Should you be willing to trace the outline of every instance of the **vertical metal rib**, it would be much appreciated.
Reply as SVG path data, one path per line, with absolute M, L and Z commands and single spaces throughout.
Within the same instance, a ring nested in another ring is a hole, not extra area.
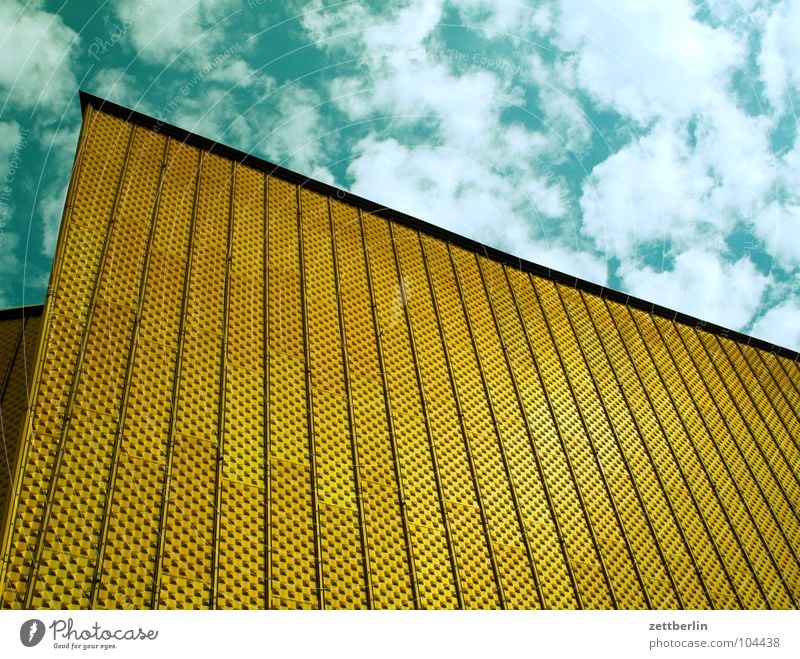
M 448 376 L 455 405 L 471 478 L 478 506 L 482 526 L 495 584 L 499 603 L 501 608 L 506 608 L 503 587 L 498 563 L 492 540 L 491 534 L 471 444 L 465 422 L 465 414 L 453 373 L 453 365 L 441 318 L 440 308 L 431 276 L 425 244 L 420 233 L 417 233 L 423 259 L 423 263 L 437 323 L 437 327 L 444 354 L 445 363 L 447 364 Z
M 459 568 L 452 536 L 452 531 L 445 501 L 445 495 L 443 487 L 435 443 L 431 427 L 424 387 L 420 371 L 418 355 L 411 317 L 408 305 L 405 301 L 402 305 L 408 328 L 411 351 L 423 415 L 429 448 L 442 518 L 454 582 L 457 603 L 459 608 L 464 608 L 464 603 Z M 393 223 L 389 221 L 388 226 L 398 280 L 402 288 L 404 280 L 402 270 L 394 236 Z M 405 291 L 401 290 L 401 295 L 405 295 Z
M 63 264 L 63 252 L 66 246 L 76 192 L 81 180 L 83 158 L 85 153 L 87 137 L 94 115 L 93 107 L 88 106 L 81 126 L 79 138 L 58 235 L 51 273 L 42 315 L 38 345 L 35 354 L 42 357 L 36 360 L 27 402 L 27 410 L 20 436 L 15 472 L 9 487 L 7 502 L 8 513 L 6 517 L 8 522 L 2 532 L 0 540 L 0 598 L 8 586 L 5 582 L 11 551 L 11 542 L 15 528 L 14 521 L 17 517 L 22 486 L 23 467 L 27 462 L 32 434 L 35 405 L 39 392 L 45 352 L 50 336 L 50 321 L 54 299 L 54 293 L 57 289 Z
M 694 569 L 709 607 L 713 608 L 714 604 L 698 564 L 689 544 L 679 517 L 676 512 L 655 461 L 647 440 L 646 434 L 642 429 L 633 411 L 634 408 L 617 374 L 617 369 L 612 364 L 611 358 L 602 335 L 586 302 L 585 295 L 582 291 L 577 291 L 583 304 L 607 362 L 611 365 L 620 393 L 628 408 L 635 428 L 657 481 L 660 489 Z M 669 561 L 659 545 L 659 550 L 671 583 L 676 593 L 681 608 L 687 608 L 671 570 Z M 633 372 L 651 408 L 655 420 L 665 439 L 667 435 L 656 413 L 648 392 L 637 370 L 633 367 Z M 614 318 L 609 314 L 628 360 L 633 364 L 633 359 L 618 330 Z
M 718 375 L 723 382 L 728 393 L 740 417 L 747 427 L 754 440 L 757 449 L 767 467 L 781 491 L 790 509 L 794 514 L 796 519 L 800 520 L 800 512 L 794 508 L 782 482 L 778 477 L 772 465 L 764 451 L 759 440 L 759 434 L 755 431 L 730 387 L 729 380 L 724 378 L 705 343 L 701 340 L 704 350 Z M 740 386 L 770 437 L 793 478 L 796 486 L 800 487 L 800 479 L 794 469 L 777 440 L 777 438 L 767 422 L 758 403 L 754 400 L 747 386 L 725 347 L 717 335 L 712 335 L 713 339 L 720 347 Z M 775 412 L 775 416 L 783 427 L 787 435 L 791 436 L 781 417 L 771 404 Z M 758 379 L 754 378 L 755 385 L 760 387 Z M 744 457 L 743 451 L 739 449 L 740 453 Z
M 647 526 L 650 533 L 681 608 L 684 608 L 680 593 L 667 566 L 661 546 L 648 511 L 645 505 L 627 458 L 617 435 L 615 426 L 608 412 L 608 408 L 596 380 L 588 358 L 576 330 L 569 310 L 559 289 L 559 285 L 555 284 L 554 288 L 577 347 L 596 396 L 600 402 L 604 417 L 633 488 L 634 493 L 644 515 Z M 623 522 L 614 503 L 615 514 L 624 538 L 648 607 L 652 609 L 654 605 L 630 543 L 629 534 L 624 531 Z M 593 446 L 593 451 L 598 468 L 603 474 L 597 450 Z M 613 503 L 610 487 L 606 484 L 607 491 Z M 616 374 L 611 370 L 616 381 Z
M 664 438 L 672 459 L 677 468 L 686 489 L 716 556 L 721 568 L 738 600 L 738 594 L 728 572 L 720 551 L 716 543 L 700 506 L 696 498 L 688 478 L 676 453 L 667 431 L 656 408 L 649 391 L 640 371 L 640 364 L 632 355 L 623 336 L 616 319 L 608 306 L 607 300 L 603 299 L 604 304 L 633 368 L 658 425 Z M 648 346 L 642 338 L 637 326 L 636 332 L 650 359 L 654 371 L 658 376 L 663 388 L 668 394 L 672 408 L 688 439 L 688 433 L 678 413 L 674 402 L 669 394 L 666 383 L 660 371 L 657 366 Z M 705 576 L 695 558 L 694 554 L 689 551 L 707 597 L 712 606 L 716 606 L 705 580 Z M 682 527 L 678 527 L 683 531 Z
M 187 257 L 182 295 L 177 344 L 177 349 L 172 396 L 170 407 L 170 418 L 164 470 L 164 481 L 162 499 L 159 516 L 159 525 L 158 542 L 155 560 L 154 584 L 151 609 L 157 609 L 159 605 L 163 567 L 163 559 L 166 537 L 166 530 L 169 507 L 177 416 L 178 396 L 181 381 L 186 317 L 188 306 L 195 239 L 199 193 L 202 175 L 202 169 L 206 152 L 200 151 L 197 166 L 197 171 L 187 249 Z
M 314 530 L 317 603 L 319 609 L 325 609 L 323 561 L 321 532 L 319 517 L 315 430 L 313 415 L 312 372 L 313 367 L 310 350 L 308 318 L 308 309 L 306 291 L 306 282 L 302 209 L 302 188 L 298 186 L 296 190 L 298 243 L 303 341 L 305 365 L 306 407 L 308 443 L 310 458 L 310 477 L 312 516 Z
M 231 169 L 231 175 L 229 195 L 226 260 L 224 280 L 224 294 L 222 328 L 222 339 L 220 359 L 220 386 L 218 404 L 217 452 L 216 457 L 214 517 L 213 529 L 210 600 L 210 608 L 215 609 L 219 608 L 220 537 L 222 518 L 222 497 L 225 443 L 228 364 L 227 346 L 230 311 L 230 277 L 233 255 L 234 198 L 236 181 L 237 163 L 233 162 Z
M 587 425 L 585 412 L 581 407 L 558 341 L 552 327 L 552 323 L 542 303 L 539 292 L 534 285 L 534 293 L 541 308 L 543 317 L 556 353 L 560 367 L 565 377 L 565 381 L 579 419 L 584 435 L 589 443 L 591 453 L 606 495 L 611 504 L 612 512 L 627 552 L 646 603 L 648 607 L 652 608 L 650 597 L 637 563 L 620 515 L 618 506 L 612 492 Z M 583 358 L 583 353 L 580 345 L 570 326 L 570 330 Z M 615 608 L 619 608 L 620 604 L 612 591 Z
M 366 276 L 368 285 L 371 307 L 374 333 L 376 337 L 377 349 L 381 380 L 384 393 L 384 404 L 386 412 L 388 427 L 388 434 L 391 446 L 400 512 L 409 569 L 410 586 L 412 593 L 413 604 L 415 608 L 420 608 L 420 598 L 416 568 L 414 548 L 407 517 L 405 491 L 402 478 L 402 466 L 394 423 L 391 398 L 382 345 L 382 331 L 378 317 L 368 248 L 361 209 L 359 207 L 358 212 L 359 227 L 362 239 L 362 250 L 364 255 Z
M 626 306 L 627 312 L 638 333 L 662 384 L 662 388 L 666 392 L 677 419 L 692 449 L 706 479 L 710 485 L 719 506 L 735 538 L 741 543 L 724 508 L 708 471 L 707 467 L 700 454 L 680 410 L 680 406 L 676 403 L 671 390 L 665 380 L 657 361 L 653 355 L 650 346 L 644 339 L 644 335 L 635 317 Z M 710 538 L 721 567 L 731 587 L 740 608 L 746 608 L 738 590 L 736 581 L 732 578 L 728 567 L 709 527 L 702 510 L 695 501 L 707 534 Z M 665 343 L 665 348 L 670 356 L 670 360 L 680 377 L 680 371 Z M 675 455 L 676 464 L 681 464 Z
M 784 401 L 786 405 L 787 415 L 782 415 L 784 427 L 787 429 L 787 434 L 792 444 L 797 451 L 800 452 L 800 443 L 798 443 L 798 439 L 786 425 L 786 421 L 785 416 L 788 416 L 800 424 L 800 419 L 795 413 L 784 389 L 780 386 L 773 370 L 767 363 L 763 355 L 763 351 L 757 348 L 751 348 L 757 356 L 760 366 L 757 374 L 753 362 L 753 358 L 749 357 L 746 352 L 742 349 L 738 342 L 734 343 L 748 365 L 755 380 L 760 382 L 762 374 L 765 372 L 773 383 L 776 392 Z M 769 399 L 773 407 L 777 410 L 777 406 L 772 395 L 761 385 L 766 397 Z
M 612 584 L 598 540 L 598 534 L 595 530 L 588 512 L 586 501 L 579 485 L 575 469 L 568 451 L 562 429 L 557 425 L 562 446 L 569 470 L 579 501 L 582 510 L 589 529 L 595 551 L 598 558 L 607 588 L 614 608 L 619 609 L 619 602 Z M 583 415 L 578 405 L 569 376 L 565 367 L 555 336 L 538 292 L 533 275 L 529 274 L 527 278 L 534 297 L 541 313 L 551 343 L 575 408 L 578 413 L 584 433 L 588 436 Z M 605 485 L 605 478 L 601 468 L 599 470 Z M 541 383 L 545 392 L 544 383 Z
M 529 534 L 525 522 L 508 461 L 502 446 L 502 442 L 493 404 L 490 397 L 482 363 L 478 354 L 476 353 L 482 380 L 494 425 L 498 430 L 498 440 L 503 461 L 510 487 L 526 553 L 541 609 L 549 608 L 542 585 L 541 579 L 536 566 L 536 561 Z M 507 346 L 496 314 L 493 300 L 488 285 L 481 259 L 478 254 L 473 254 L 494 328 L 501 346 L 501 350 L 520 415 L 530 446 L 534 445 L 528 418 L 525 412 L 512 369 Z M 547 490 L 547 486 L 543 483 L 543 488 L 549 511 L 553 520 L 557 535 L 561 538 L 561 531 L 555 518 Z M 567 571 L 571 574 L 571 567 L 565 553 L 564 555 Z M 457 283 L 460 287 L 457 276 Z
M 505 340 L 502 335 L 499 323 L 485 277 L 482 271 L 482 277 L 493 317 L 505 356 L 507 366 L 516 398 L 525 427 L 528 440 L 553 524 L 558 538 L 559 545 L 576 601 L 581 609 L 583 605 L 572 565 L 566 550 L 566 540 L 560 524 L 544 468 L 541 463 L 539 452 L 536 447 L 533 427 L 524 405 L 516 376 L 514 375 Z M 501 264 L 501 268 L 511 297 L 511 301 L 516 312 L 529 352 L 533 355 L 519 307 L 511 285 L 505 265 Z M 556 428 L 555 421 L 551 413 L 551 418 Z
M 100 280 L 103 273 L 118 206 L 127 172 L 133 142 L 137 127 L 132 126 L 129 133 L 123 162 L 118 180 L 111 212 L 103 242 L 99 263 L 94 278 L 91 295 L 86 314 L 86 318 L 81 337 L 78 357 L 70 387 L 54 465 L 48 489 L 44 513 L 34 552 L 30 578 L 26 587 L 25 608 L 31 608 L 42 554 L 44 550 L 44 542 L 51 516 L 53 499 L 60 474 L 72 412 L 84 363 L 86 347 L 94 315 L 98 293 Z
M 771 395 L 761 375 L 756 373 L 751 360 L 747 356 L 740 343 L 732 340 L 729 348 L 725 348 L 721 341 L 717 339 L 723 349 L 743 388 L 747 389 L 745 379 L 742 375 L 742 371 L 750 374 L 753 385 L 760 391 L 762 396 L 768 403 L 780 425 L 786 433 L 786 437 L 792 441 L 797 450 L 796 440 L 792 435 L 784 413 L 777 404 L 777 396 Z M 794 471 L 792 464 L 787 458 L 777 437 L 773 437 L 775 444 L 797 482 L 798 476 Z M 765 425 L 769 428 L 766 417 L 764 417 L 756 401 L 748 389 L 748 396 L 758 411 Z M 738 354 L 739 359 L 735 361 L 735 357 L 730 353 Z M 768 375 L 773 382 L 772 374 L 768 371 Z
M 455 284 L 471 345 L 480 376 L 481 385 L 497 441 L 497 446 L 503 470 L 507 479 L 518 525 L 540 607 L 545 609 L 546 605 L 542 594 L 540 580 L 536 568 L 534 556 L 529 543 L 516 486 L 508 462 L 499 425 L 497 419 L 491 395 L 485 375 L 485 371 L 479 350 L 477 346 L 471 315 L 467 306 L 463 288 L 457 265 L 453 256 L 451 243 L 447 243 L 447 251 L 450 265 L 454 276 Z M 508 604 L 506 599 L 498 564 L 497 573 L 498 591 L 500 595 L 502 608 L 507 608 Z M 482 273 L 478 264 L 479 275 L 484 285 Z M 477 255 L 472 255 L 476 260 L 477 265 Z M 489 538 L 487 526 L 487 540 Z
M 103 565 L 107 548 L 106 543 L 109 531 L 117 476 L 118 472 L 121 442 L 128 409 L 128 404 L 139 337 L 141 319 L 146 291 L 146 287 L 162 189 L 166 173 L 166 166 L 170 141 L 165 138 L 158 183 L 150 219 L 150 224 L 138 289 L 138 300 L 131 337 L 129 352 L 126 362 L 126 368 L 112 455 L 111 469 L 101 521 L 101 530 L 98 551 L 98 559 L 93 574 L 90 602 L 90 608 L 96 608 L 100 584 L 103 574 Z
M 264 535 L 265 569 L 265 609 L 269 610 L 273 608 L 272 593 L 273 570 L 272 565 L 272 504 L 271 481 L 271 435 L 270 418 L 271 408 L 270 391 L 270 370 L 271 366 L 270 351 L 270 329 L 271 323 L 270 296 L 269 251 L 270 247 L 269 234 L 269 176 L 264 175 L 264 206 L 263 265 L 264 274 L 263 289 L 263 310 L 260 318 L 264 321 L 263 342 L 263 363 L 264 375 L 263 386 L 264 408 L 264 432 L 263 455 L 265 511 L 265 531 Z
M 351 442 L 351 457 L 353 464 L 353 473 L 355 493 L 359 522 L 363 561 L 363 569 L 365 584 L 366 605 L 368 609 L 372 609 L 374 600 L 370 558 L 369 553 L 369 531 L 366 521 L 360 478 L 360 464 L 358 444 L 358 428 L 356 427 L 350 375 L 347 345 L 347 330 L 345 321 L 341 289 L 341 280 L 339 274 L 339 257 L 336 242 L 336 229 L 334 225 L 330 197 L 327 197 L 327 203 L 335 286 L 336 290 L 338 319 L 344 380 Z
M 680 377 L 690 396 L 709 436 L 725 470 L 727 476 L 743 505 L 748 517 L 772 564 L 791 600 L 794 599 L 774 556 L 758 524 L 750 506 L 739 486 L 724 454 L 707 424 L 696 400 L 696 392 L 692 391 L 686 382 L 683 374 L 679 372 Z M 689 349 L 681 333 L 677 331 L 678 336 L 709 397 L 721 418 L 733 444 L 739 452 L 747 469 L 762 497 L 768 502 L 764 494 L 760 483 L 753 473 L 749 463 L 745 457 L 731 428 L 708 384 L 707 380 Z M 754 580 L 768 607 L 773 608 L 768 596 L 758 575 L 737 529 L 730 520 L 732 530 Z M 698 336 L 698 342 L 721 381 L 722 377 L 713 361 L 708 354 L 703 343 Z M 743 416 L 726 383 L 725 388 L 740 416 Z M 783 530 L 771 507 L 766 504 L 782 534 Z M 654 323 L 662 342 L 667 345 L 660 328 Z M 752 433 L 749 424 L 745 421 L 748 429 Z M 672 357 L 671 349 L 667 346 L 668 351 Z M 724 505 L 720 498 L 720 506 Z M 715 485 L 714 490 L 716 495 L 717 489 Z

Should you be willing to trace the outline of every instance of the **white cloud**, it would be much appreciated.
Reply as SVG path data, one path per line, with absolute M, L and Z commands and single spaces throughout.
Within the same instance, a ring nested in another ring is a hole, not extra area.
M 625 290 L 636 296 L 722 326 L 738 329 L 746 326 L 759 306 L 769 279 L 758 272 L 753 263 L 747 257 L 731 263 L 702 246 L 689 249 L 676 257 L 674 270 L 657 272 L 648 266 L 638 269 L 628 263 L 621 265 L 620 272 Z
M 773 257 L 779 266 L 787 271 L 791 271 L 800 266 L 800 205 L 780 205 L 773 202 L 753 220 L 752 224 L 756 234 L 763 242 L 767 252 Z
M 98 70 L 91 81 L 91 92 L 101 97 L 124 105 L 135 106 L 139 97 L 133 90 L 137 88 L 137 83 L 134 77 L 121 69 L 115 68 L 103 68 Z
M 694 19 L 694 6 L 687 0 L 653 3 L 636 0 L 607 0 L 587 3 L 582 0 L 562 0 L 558 41 L 562 49 L 575 52 L 575 72 L 580 85 L 598 101 L 642 123 L 655 116 L 686 117 L 703 104 L 709 95 L 727 84 L 732 67 L 738 63 L 743 54 L 743 49 L 733 36 L 724 29 L 710 27 Z
M 634 256 L 637 245 L 657 240 L 672 239 L 686 244 L 694 241 L 696 231 L 707 231 L 709 227 L 697 226 L 713 219 L 703 215 L 702 201 L 713 184 L 698 162 L 693 162 L 690 148 L 668 126 L 660 125 L 652 133 L 633 142 L 597 165 L 585 183 L 581 203 L 584 233 L 594 239 L 601 251 L 625 260 Z
M 117 13 L 121 22 L 110 23 L 108 36 L 104 38 L 110 41 L 112 35 L 119 34 L 119 41 L 131 40 L 139 55 L 147 60 L 170 65 L 180 64 L 174 58 L 190 53 L 191 57 L 184 60 L 194 66 L 208 59 L 210 55 L 221 47 L 229 47 L 226 27 L 233 25 L 241 8 L 232 0 L 170 0 L 163 2 L 156 0 L 116 0 Z
M 761 118 L 748 116 L 726 96 L 711 96 L 703 112 L 690 121 L 658 122 L 649 133 L 640 136 L 596 166 L 584 184 L 581 201 L 585 234 L 595 240 L 601 249 L 624 259 L 633 255 L 637 245 L 651 241 L 669 239 L 679 251 L 712 237 L 722 239 L 741 221 L 750 221 L 764 210 L 781 170 L 770 150 L 767 123 Z
M 507 109 L 525 107 L 521 76 L 510 76 L 506 70 L 469 59 L 466 67 L 453 68 L 456 59 L 463 65 L 465 59 L 449 57 L 436 39 L 436 26 L 442 15 L 440 2 L 413 0 L 387 16 L 378 16 L 351 4 L 305 15 L 303 20 L 309 35 L 332 56 L 358 57 L 355 73 L 335 78 L 329 88 L 331 101 L 354 122 L 389 119 L 389 128 L 374 130 L 352 148 L 353 158 L 347 170 L 353 192 L 427 220 L 461 234 L 555 268 L 581 263 L 587 277 L 606 282 L 606 264 L 596 259 L 578 258 L 564 241 L 562 225 L 553 221 L 567 214 L 566 192 L 547 162 L 567 142 L 583 147 L 588 130 L 576 120 L 582 113 L 554 88 L 547 100 L 548 116 L 565 118 L 543 133 L 501 119 Z M 500 28 L 506 20 L 497 13 L 521 9 L 510 5 L 492 13 Z M 490 11 L 473 3 L 469 11 Z M 574 131 L 565 116 L 576 118 Z M 514 53 L 514 60 L 524 62 L 523 55 Z
M 69 182 L 69 174 L 79 135 L 80 125 L 72 125 L 40 131 L 39 137 L 41 146 L 45 152 L 46 161 L 43 165 L 43 185 L 38 192 L 36 212 L 25 220 L 36 224 L 40 232 L 41 245 L 40 250 L 43 255 L 50 256 L 54 253 L 63 211 L 64 203 Z
M 788 0 L 778 4 L 766 21 L 761 39 L 761 51 L 758 57 L 758 62 L 767 97 L 774 108 L 779 111 L 784 110 L 786 95 L 790 87 L 797 89 L 800 85 L 800 0 Z
M 347 170 L 354 182 L 351 189 L 354 193 L 375 199 L 389 207 L 426 219 L 444 228 L 511 252 L 520 257 L 538 261 L 544 257 L 550 259 L 546 264 L 557 268 L 569 261 L 568 250 L 559 245 L 535 239 L 534 235 L 552 233 L 547 216 L 563 211 L 558 191 L 541 182 L 532 185 L 527 180 L 522 187 L 512 178 L 491 169 L 468 153 L 445 147 L 432 147 L 427 145 L 407 146 L 392 138 L 380 140 L 370 137 L 360 142 L 355 149 L 356 157 Z M 600 271 L 605 282 L 605 269 L 592 264 L 585 267 L 587 276 L 597 276 Z
M 318 93 L 298 83 L 275 91 L 273 97 L 275 111 L 269 119 L 269 131 L 265 133 L 261 143 L 270 158 L 292 168 L 329 180 L 333 177 L 323 166 L 322 119 L 320 109 L 321 101 Z
M 769 310 L 758 318 L 754 324 L 751 332 L 754 336 L 787 348 L 796 350 L 800 349 L 800 302 L 796 299 L 789 299 Z
M 0 88 L 7 94 L 6 99 L 12 106 L 30 107 L 40 103 L 51 106 L 65 103 L 76 87 L 76 79 L 71 67 L 71 55 L 79 36 L 58 16 L 37 9 L 36 4 L 24 5 L 16 0 L 6 0 L 0 4 Z

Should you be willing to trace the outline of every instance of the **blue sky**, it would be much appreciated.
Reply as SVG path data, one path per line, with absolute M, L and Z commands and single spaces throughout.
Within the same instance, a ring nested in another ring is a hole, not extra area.
M 388 3 L 250 0 L 116 0 L 103 2 L 0 1 L 0 307 L 42 302 L 80 123 L 77 89 L 81 88 L 531 260 L 797 350 L 800 346 L 800 153 L 796 113 L 800 99 L 800 0 L 599 0 L 551 0 L 508 2 L 500 0 L 408 0 Z

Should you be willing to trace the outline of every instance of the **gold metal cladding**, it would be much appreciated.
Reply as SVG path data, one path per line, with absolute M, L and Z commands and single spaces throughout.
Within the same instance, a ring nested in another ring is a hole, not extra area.
M 42 316 L 0 319 L 0 395 L 3 453 L 0 589 L 3 608 L 318 608 L 792 609 L 800 605 L 800 365 L 781 352 L 721 332 L 519 267 L 459 240 L 242 156 L 88 103 Z

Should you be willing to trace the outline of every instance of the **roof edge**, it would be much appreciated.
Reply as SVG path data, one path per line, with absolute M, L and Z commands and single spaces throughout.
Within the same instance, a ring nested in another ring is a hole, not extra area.
M 355 206 L 365 211 L 434 236 L 452 244 L 474 251 L 523 271 L 650 313 L 764 350 L 799 363 L 800 353 L 778 345 L 627 294 L 520 258 L 417 218 L 353 194 L 347 191 L 311 178 L 261 158 L 165 122 L 84 91 L 80 89 L 79 94 L 82 113 L 88 105 L 100 111 L 168 136 L 201 149 L 235 161 L 286 181 Z
M 29 317 L 42 316 L 44 304 L 39 304 L 37 305 L 30 305 L 19 307 L 0 309 L 0 321 L 20 319 L 22 318 Z

